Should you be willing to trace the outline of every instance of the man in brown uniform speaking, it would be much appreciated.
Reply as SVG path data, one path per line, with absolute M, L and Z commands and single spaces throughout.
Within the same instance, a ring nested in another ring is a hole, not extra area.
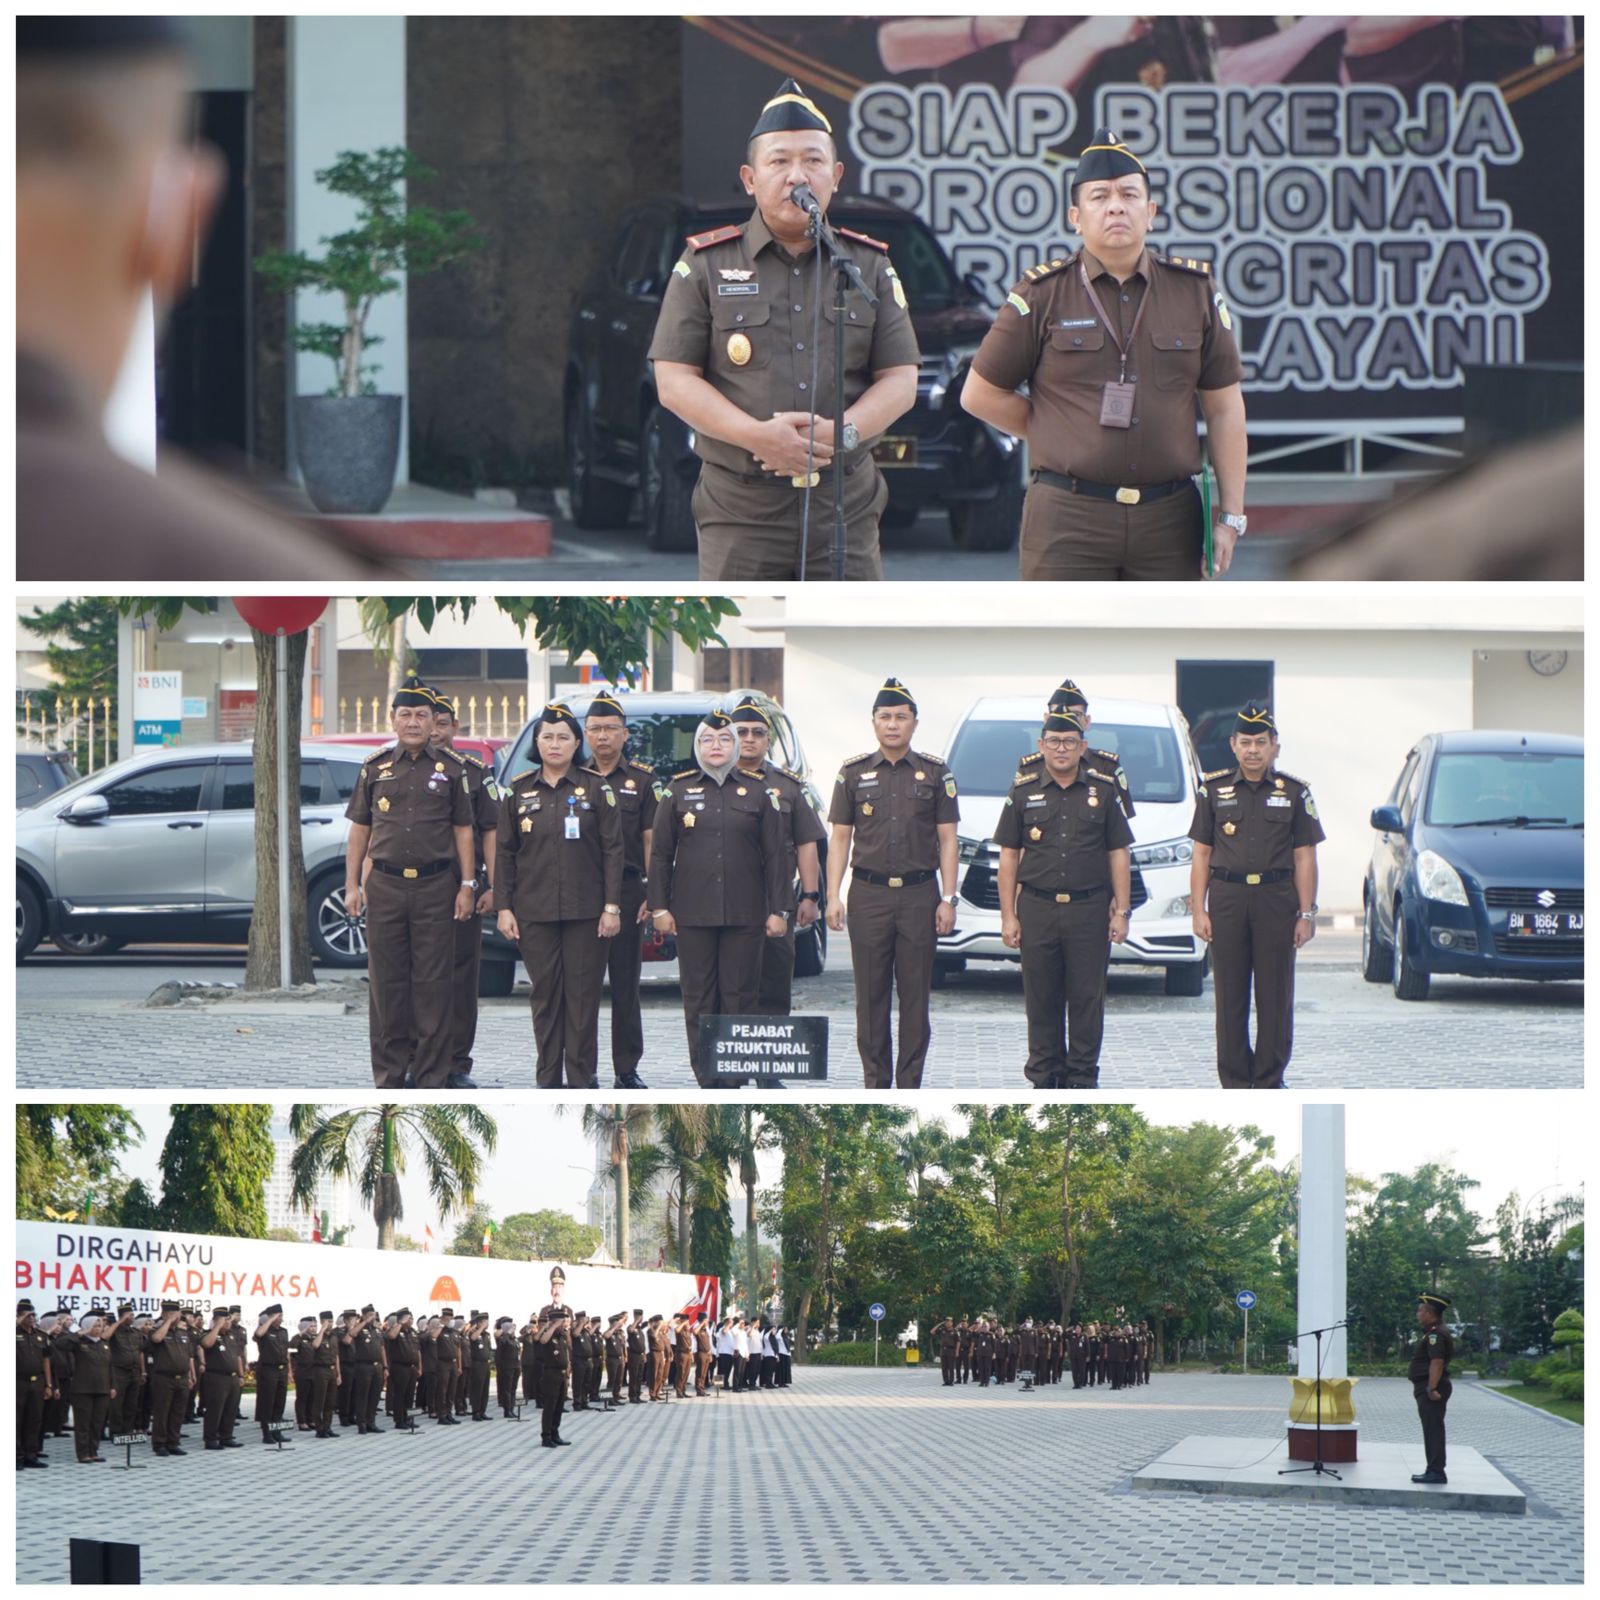
M 834 474 L 842 471 L 848 579 L 881 578 L 878 521 L 888 490 L 870 454 L 876 438 L 915 404 L 919 354 L 903 288 L 882 242 L 846 229 L 835 230 L 838 249 L 853 261 L 877 305 L 854 288 L 845 297 L 843 414 L 836 426 L 833 273 L 810 237 L 808 213 L 791 197 L 803 187 L 824 213 L 843 176 L 829 122 L 790 78 L 764 108 L 752 130 L 740 179 L 757 207 L 749 222 L 694 235 L 670 276 L 650 352 L 660 402 L 692 429 L 703 464 L 693 499 L 701 579 L 828 578 Z
M 453 1038 L 452 975 L 455 947 L 454 922 L 473 916 L 477 905 L 475 811 L 470 783 L 457 759 L 432 743 L 434 701 L 430 692 L 412 680 L 394 694 L 390 721 L 398 742 L 375 753 L 363 765 L 345 815 L 352 823 L 347 844 L 345 900 L 352 917 L 366 912 L 369 950 L 369 1027 L 373 1074 L 378 1087 L 402 1087 L 409 1066 L 418 1088 L 444 1088 L 451 1073 Z M 364 889 L 360 879 L 370 844 L 372 868 Z
M 1275 767 L 1279 744 L 1271 712 L 1253 703 L 1239 712 L 1230 744 L 1239 765 L 1205 775 L 1197 794 L 1192 827 L 1191 903 L 1195 934 L 1210 943 L 1214 973 L 1219 1077 L 1224 1088 L 1281 1088 L 1292 1049 L 1295 952 L 1314 936 L 1318 874 L 1315 848 L 1325 837 L 1309 786 Z M 1258 1019 L 1255 1046 L 1248 1040 L 1252 983 Z
M 1005 801 L 994 836 L 1001 852 L 998 877 L 1003 943 L 1020 951 L 1029 1039 L 1025 1076 L 1040 1088 L 1096 1088 L 1106 999 L 1108 943 L 1126 940 L 1131 906 L 1130 827 L 1119 805 L 1116 773 L 1099 768 L 1086 753 L 1084 722 L 1076 713 L 1047 713 L 1039 741 L 1044 770 L 1019 775 Z
M 915 703 L 905 685 L 890 677 L 874 699 L 872 720 L 878 748 L 847 761 L 837 776 L 829 814 L 832 832 L 827 864 L 829 929 L 842 931 L 846 913 L 840 890 L 847 861 L 851 866 L 850 937 L 857 1019 L 857 1041 L 867 1088 L 919 1088 L 931 1036 L 929 1000 L 937 938 L 954 930 L 958 864 L 956 779 L 941 760 L 910 749 L 918 717 Z M 900 1036 L 897 1056 L 891 1036 L 891 989 L 898 995 Z
M 1081 251 L 1031 268 L 1004 301 L 972 364 L 961 394 L 964 409 L 1029 444 L 1034 480 L 1025 501 L 1020 546 L 1022 579 L 1197 579 L 1204 576 L 1202 512 L 1191 478 L 1202 466 L 1193 408 L 1198 393 L 1219 483 L 1213 533 L 1214 573 L 1227 571 L 1236 541 L 1245 531 L 1246 424 L 1232 316 L 1203 261 L 1164 258 L 1145 246 L 1156 212 L 1143 163 L 1102 129 L 1076 167 L 1069 220 L 1085 241 Z

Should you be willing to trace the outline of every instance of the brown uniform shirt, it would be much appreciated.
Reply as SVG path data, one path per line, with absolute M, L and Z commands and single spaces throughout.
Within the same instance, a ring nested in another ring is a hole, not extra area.
M 1251 873 L 1292 869 L 1294 848 L 1322 843 L 1325 837 L 1310 788 L 1299 779 L 1270 768 L 1260 783 L 1251 784 L 1237 768 L 1208 774 L 1197 793 L 1190 839 L 1213 847 L 1211 866 L 1234 872 Z
M 623 758 L 610 774 L 602 774 L 615 793 L 621 822 L 624 851 L 624 875 L 634 877 L 645 875 L 648 869 L 643 850 L 643 834 L 653 827 L 657 805 L 655 772 L 649 764 Z
M 1029 441 L 1033 467 L 1113 485 L 1153 485 L 1199 472 L 1201 460 L 1195 413 L 1195 391 L 1222 389 L 1240 381 L 1241 369 L 1230 316 L 1204 264 L 1183 266 L 1146 249 L 1128 283 L 1122 284 L 1085 250 L 1030 270 L 1007 297 L 972 363 L 975 373 L 1005 391 L 1029 383 L 1034 414 Z M 1122 361 L 1083 285 L 1079 261 L 1125 348 L 1142 300 L 1149 297 L 1126 368 L 1126 380 L 1134 386 L 1133 426 L 1123 429 L 1100 424 L 1103 386 L 1120 378 Z
M 1081 759 L 1083 764 L 1095 767 L 1101 772 L 1111 774 L 1115 781 L 1117 802 L 1125 817 L 1130 819 L 1137 813 L 1125 772 L 1113 753 L 1085 747 Z M 1030 780 L 1038 781 L 1044 773 L 1042 753 L 1036 750 L 1020 760 L 1013 783 L 1020 783 Z
M 271 1329 L 254 1336 L 257 1347 L 257 1367 L 283 1368 L 288 1365 L 289 1335 L 281 1323 Z
M 786 878 L 791 887 L 785 908 L 793 910 L 797 903 L 794 889 L 798 873 L 797 856 L 800 845 L 821 843 L 826 837 L 826 830 L 805 792 L 804 785 L 796 773 L 765 761 L 758 772 L 741 766 L 740 773 L 755 777 L 778 802 L 783 821 L 783 841 Z
M 618 800 L 610 784 L 590 769 L 574 766 L 553 784 L 536 767 L 515 779 L 499 819 L 496 863 L 495 910 L 512 910 L 519 922 L 550 922 L 598 918 L 605 904 L 620 904 L 624 851 Z M 578 838 L 568 838 L 568 817 L 576 819 Z
M 773 796 L 758 782 L 735 771 L 720 785 L 696 767 L 678 773 L 660 788 L 653 837 L 649 903 L 653 909 L 668 909 L 681 926 L 756 926 L 787 908 L 792 891 L 792 877 L 786 877 L 782 813 Z
M 473 829 L 479 840 L 477 846 L 478 860 L 481 864 L 484 859 L 480 835 L 496 830 L 500 812 L 501 792 L 490 769 L 473 753 L 446 748 L 446 758 L 453 756 L 461 765 L 462 774 L 466 777 L 473 808 Z
M 397 744 L 384 748 L 364 762 L 345 814 L 349 820 L 372 828 L 369 851 L 374 861 L 397 867 L 420 867 L 456 857 L 453 827 L 475 825 L 476 810 L 470 781 L 455 754 L 429 743 L 413 756 Z
M 955 779 L 941 760 L 912 750 L 896 762 L 877 750 L 849 759 L 836 777 L 828 821 L 854 828 L 850 865 L 882 874 L 893 875 L 936 869 L 939 863 L 938 824 L 959 821 Z
M 834 398 L 834 314 L 831 270 L 815 249 L 795 257 L 773 238 L 758 210 L 746 224 L 694 236 L 670 276 L 648 357 L 698 368 L 712 386 L 748 415 L 764 419 L 783 411 L 807 411 L 831 418 Z M 919 352 L 903 289 L 884 246 L 861 235 L 840 233 L 840 242 L 879 301 L 873 308 L 855 290 L 846 295 L 844 400 L 848 409 L 883 370 L 919 363 Z M 695 446 L 702 459 L 739 473 L 761 473 L 760 463 L 748 452 L 699 430 Z M 819 349 L 813 351 L 817 297 L 822 301 Z M 861 438 L 860 451 L 868 451 L 878 436 Z M 819 362 L 813 388 L 813 354 Z
M 1081 762 L 1071 784 L 1062 785 L 1047 773 L 1032 775 L 1012 787 L 995 826 L 994 842 L 1002 848 L 1021 850 L 1018 882 L 1053 893 L 1094 887 L 1108 882 L 1108 852 L 1130 846 L 1134 835 L 1116 802 L 1117 786 L 1113 775 Z
M 60 368 L 20 351 L 17 358 L 17 577 L 22 580 L 60 580 L 87 573 L 102 581 L 256 579 L 326 581 L 337 578 L 370 578 L 389 569 L 345 547 L 326 532 L 278 515 L 215 476 L 163 456 L 159 477 L 128 461 L 109 448 L 87 398 Z

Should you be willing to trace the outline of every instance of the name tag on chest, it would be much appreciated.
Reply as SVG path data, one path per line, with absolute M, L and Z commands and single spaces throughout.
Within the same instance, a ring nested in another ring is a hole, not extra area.
M 757 296 L 761 292 L 759 283 L 723 283 L 717 285 L 717 292 L 719 297 L 747 296 Z
M 1280 795 L 1272 795 L 1267 797 L 1266 804 L 1269 807 L 1289 807 L 1293 804 L 1289 797 Z

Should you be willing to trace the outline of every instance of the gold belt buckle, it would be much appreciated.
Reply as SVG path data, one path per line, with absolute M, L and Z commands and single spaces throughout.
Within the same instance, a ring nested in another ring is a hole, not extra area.
M 1141 490 L 1136 487 L 1119 487 L 1116 492 L 1116 501 L 1121 504 L 1128 505 L 1135 505 L 1141 502 Z
M 1249 885 L 1259 885 L 1262 881 L 1262 875 L 1257 873 L 1246 874 L 1245 882 Z
M 1070 893 L 1059 893 L 1054 896 L 1056 904 L 1066 904 L 1071 902 L 1072 897 Z
M 820 482 L 820 471 L 812 471 L 809 475 L 791 476 L 791 485 L 798 490 L 802 490 L 808 487 L 817 487 Z
M 897 889 L 904 886 L 904 879 L 900 877 L 890 877 L 888 880 L 888 886 Z
M 416 879 L 419 875 L 419 870 L 415 868 L 409 867 L 403 869 L 402 876 L 407 879 Z

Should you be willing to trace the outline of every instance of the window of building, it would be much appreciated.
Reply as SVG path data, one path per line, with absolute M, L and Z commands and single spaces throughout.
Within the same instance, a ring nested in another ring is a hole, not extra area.
M 1228 660 L 1180 661 L 1176 664 L 1176 702 L 1187 720 L 1201 770 L 1206 773 L 1234 764 L 1229 744 L 1238 711 L 1252 700 L 1271 707 L 1275 680 L 1275 663 L 1271 661 Z

